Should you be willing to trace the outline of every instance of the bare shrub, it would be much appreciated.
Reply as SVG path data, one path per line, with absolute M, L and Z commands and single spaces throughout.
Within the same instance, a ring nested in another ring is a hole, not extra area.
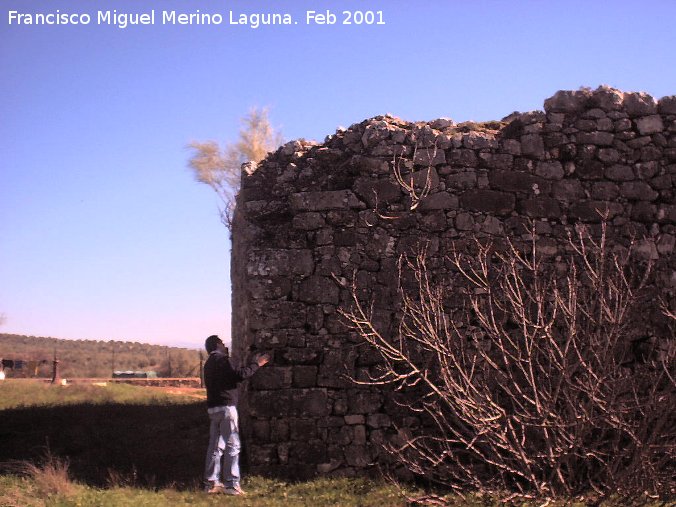
M 652 266 L 634 261 L 631 246 L 623 248 L 608 245 L 605 223 L 596 240 L 582 227 L 567 240 L 565 260 L 544 259 L 534 231 L 531 244 L 517 245 L 508 239 L 500 246 L 474 241 L 471 251 L 455 251 L 445 258 L 446 275 L 435 280 L 441 259 L 429 259 L 425 252 L 400 259 L 400 311 L 397 330 L 390 337 L 374 324 L 373 309 L 360 299 L 359 289 L 353 285 L 351 309 L 341 312 L 351 326 L 380 353 L 382 364 L 365 384 L 390 385 L 408 394 L 399 401 L 425 422 L 420 429 L 399 428 L 399 439 L 386 445 L 389 451 L 415 474 L 460 490 L 475 489 L 494 493 L 508 491 L 524 497 L 569 497 L 590 493 L 600 498 L 616 493 L 629 502 L 646 492 L 664 498 L 674 494 L 676 431 L 675 356 L 673 327 L 660 339 L 639 341 L 646 335 L 639 315 L 656 304 L 646 289 Z M 639 353 L 633 344 L 642 342 Z M 432 261 L 437 269 L 427 269 Z

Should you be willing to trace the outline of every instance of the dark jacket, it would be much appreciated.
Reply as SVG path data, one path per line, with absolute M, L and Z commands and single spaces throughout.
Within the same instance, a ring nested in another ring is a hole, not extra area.
M 238 395 L 237 384 L 242 381 L 250 377 L 259 369 L 257 362 L 245 367 L 234 369 L 230 363 L 228 356 L 218 351 L 212 351 L 204 365 L 204 378 L 207 394 L 207 404 L 209 408 L 227 405 L 236 405 L 238 401 Z

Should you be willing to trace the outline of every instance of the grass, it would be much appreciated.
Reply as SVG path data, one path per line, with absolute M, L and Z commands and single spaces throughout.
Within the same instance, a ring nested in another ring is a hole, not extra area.
M 329 506 L 394 507 L 407 505 L 406 497 L 417 498 L 425 493 L 411 487 L 403 491 L 391 483 L 360 478 L 322 478 L 306 482 L 290 483 L 268 478 L 244 476 L 243 486 L 248 493 L 245 497 L 227 497 L 208 495 L 201 490 L 200 479 L 208 437 L 204 401 L 168 393 L 160 389 L 122 384 L 53 386 L 38 382 L 0 381 L 0 507 L 141 506 L 156 507 L 229 505 L 246 507 Z M 498 499 L 478 496 L 446 498 L 446 505 L 485 507 L 503 505 Z M 553 503 L 549 506 L 581 506 L 585 503 Z M 539 505 L 541 502 L 515 504 L 524 506 Z M 607 502 L 608 507 L 622 504 Z
M 16 408 L 59 406 L 77 404 L 103 404 L 107 403 L 130 404 L 171 404 L 194 403 L 195 399 L 188 396 L 170 394 L 158 388 L 151 388 L 120 383 L 108 383 L 104 386 L 91 384 L 71 384 L 64 386 L 39 381 L 23 380 L 5 380 L 0 382 L 0 410 L 4 410 Z
M 72 483 L 67 490 L 49 490 L 40 485 L 40 477 L 0 476 L 0 506 L 126 506 L 164 507 L 168 505 L 175 506 L 212 506 L 224 504 L 245 507 L 336 506 L 385 507 L 406 505 L 406 500 L 393 485 L 360 479 L 320 479 L 308 482 L 293 484 L 257 477 L 246 480 L 243 485 L 248 493 L 241 497 L 230 497 L 219 495 L 210 495 L 197 489 L 182 491 L 169 488 L 154 490 L 128 486 L 120 487 L 98 488 Z

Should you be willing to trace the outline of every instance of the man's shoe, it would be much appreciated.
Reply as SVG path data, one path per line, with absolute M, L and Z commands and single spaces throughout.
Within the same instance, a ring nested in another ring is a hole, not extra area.
M 244 495 L 246 494 L 243 490 L 239 485 L 236 485 L 231 487 L 225 488 L 225 494 L 230 495 L 235 495 L 233 496 L 240 495 Z
M 210 494 L 224 494 L 226 493 L 226 489 L 224 485 L 219 483 L 215 483 L 207 486 L 207 493 Z

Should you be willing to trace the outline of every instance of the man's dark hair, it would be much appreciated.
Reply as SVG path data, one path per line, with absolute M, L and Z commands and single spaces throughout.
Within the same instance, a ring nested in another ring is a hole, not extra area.
M 211 335 L 206 339 L 205 344 L 205 348 L 208 353 L 210 353 L 215 350 L 216 350 L 218 344 L 223 342 L 222 341 L 217 335 Z

